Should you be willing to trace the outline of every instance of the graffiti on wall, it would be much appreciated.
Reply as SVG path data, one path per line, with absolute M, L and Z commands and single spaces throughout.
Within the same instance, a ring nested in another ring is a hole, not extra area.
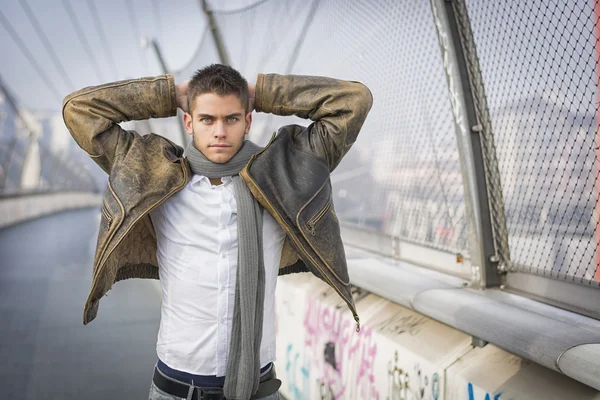
M 407 371 L 399 366 L 399 356 L 397 350 L 394 355 L 394 360 L 388 363 L 388 395 L 385 400 L 423 400 L 425 399 L 438 400 L 440 393 L 440 383 L 439 376 L 437 372 L 432 375 L 430 380 L 428 375 L 423 372 L 419 364 L 415 364 L 413 368 L 412 375 Z
M 313 365 L 318 372 L 319 377 L 317 383 L 320 390 L 321 399 L 379 399 L 380 395 L 374 384 L 374 363 L 377 352 L 377 345 L 373 337 L 373 330 L 366 326 L 362 327 L 360 331 L 356 333 L 355 324 L 344 308 L 334 307 L 326 305 L 314 298 L 310 298 L 308 302 L 304 321 L 306 350 L 311 354 Z
M 375 364 L 378 351 L 375 332 L 379 333 L 383 331 L 397 334 L 418 335 L 422 327 L 429 320 L 417 314 L 400 312 L 394 313 L 393 317 L 371 326 L 365 323 L 357 333 L 354 320 L 343 302 L 335 301 L 335 293 L 329 289 L 303 299 L 304 307 L 303 332 L 298 332 L 300 341 L 292 341 L 286 348 L 285 368 L 287 395 L 290 400 L 316 399 L 323 400 L 356 400 L 360 399 L 379 400 L 438 400 L 440 393 L 440 380 L 438 374 L 425 373 L 414 359 L 402 359 L 400 350 L 391 354 L 392 359 L 388 362 L 387 377 L 388 386 L 386 391 L 385 367 L 377 372 L 378 383 L 375 382 Z M 355 303 L 369 295 L 369 293 L 354 287 L 352 292 Z M 379 357 L 388 358 L 380 351 Z
M 410 387 L 409 381 L 410 377 L 408 372 L 398 366 L 398 353 L 396 350 L 394 362 L 390 361 L 388 364 L 388 395 L 387 400 L 404 400 L 408 399 L 408 391 Z
M 286 381 L 288 386 L 288 390 L 291 395 L 290 400 L 302 400 L 310 398 L 310 361 L 302 354 L 295 350 L 293 344 L 288 344 L 286 351 L 286 360 L 285 365 Z
M 500 400 L 502 395 L 502 392 L 501 392 L 495 394 L 485 393 L 485 397 L 477 397 L 474 392 L 474 388 L 472 384 L 472 383 L 469 382 L 467 387 L 468 391 L 468 400 L 480 400 L 478 399 L 487 400 Z
M 430 320 L 426 317 L 422 316 L 412 312 L 397 312 L 393 317 L 385 319 L 375 326 L 374 327 L 375 330 L 381 333 L 391 333 L 400 335 L 406 333 L 412 336 L 417 335 L 424 324 Z
M 432 396 L 433 400 L 438 400 L 440 395 L 440 382 L 438 373 L 437 372 L 433 374 L 432 379 Z

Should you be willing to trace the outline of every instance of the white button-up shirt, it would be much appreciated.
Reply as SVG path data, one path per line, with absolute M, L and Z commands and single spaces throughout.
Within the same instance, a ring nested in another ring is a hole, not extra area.
M 232 324 L 238 251 L 237 208 L 232 177 L 222 177 L 223 185 L 213 186 L 207 177 L 194 175 L 185 188 L 174 195 L 150 213 L 157 236 L 158 247 L 157 255 L 162 296 L 161 319 L 157 343 L 157 355 L 169 367 L 196 375 L 225 376 Z M 263 333 L 260 354 L 261 367 L 275 360 L 275 328 L 274 299 L 278 270 L 285 234 L 281 228 L 268 213 L 263 212 L 263 242 L 265 277 L 265 287 Z

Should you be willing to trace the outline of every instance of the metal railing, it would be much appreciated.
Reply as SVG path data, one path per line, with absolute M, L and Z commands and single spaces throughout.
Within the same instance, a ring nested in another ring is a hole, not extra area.
M 42 139 L 51 136 L 53 132 L 44 132 L 36 133 L 28 127 L 20 115 L 7 107 L 0 117 L 0 198 L 4 198 L 58 192 L 97 192 L 98 189 L 86 163 L 72 159 L 68 154 L 59 154 L 51 149 Z

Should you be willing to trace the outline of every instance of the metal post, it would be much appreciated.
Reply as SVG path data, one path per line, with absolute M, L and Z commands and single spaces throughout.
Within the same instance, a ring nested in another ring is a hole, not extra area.
M 200 0 L 201 6 L 203 11 L 207 17 L 208 21 L 211 31 L 219 56 L 221 63 L 225 65 L 230 65 L 230 61 L 222 40 L 218 26 L 216 23 L 212 10 L 208 4 L 207 0 Z
M 503 274 L 499 267 L 501 263 L 497 252 L 490 210 L 482 144 L 483 125 L 480 121 L 484 119 L 478 112 L 475 102 L 471 78 L 474 71 L 470 70 L 473 60 L 469 63 L 464 52 L 465 31 L 460 32 L 454 7 L 459 0 L 431 0 L 431 6 L 440 46 L 454 120 L 463 182 L 468 236 L 472 269 L 472 285 L 478 287 L 491 287 L 501 285 Z
M 35 131 L 28 123 L 26 117 L 25 119 L 16 104 L 16 102 L 8 88 L 5 86 L 1 76 L 0 77 L 0 89 L 6 98 L 9 105 L 13 110 L 16 115 L 23 124 L 25 129 L 29 131 L 27 148 L 25 155 L 24 163 L 21 172 L 25 169 L 33 151 L 34 151 L 34 147 L 37 143 L 39 138 Z M 12 157 L 12 153 L 17 139 L 17 135 L 15 132 L 15 138 L 6 163 L 6 175 L 2 187 L 5 187 L 8 174 L 8 168 Z M 21 188 L 22 182 L 22 177 L 19 185 Z M 39 183 L 39 176 L 38 181 Z
M 150 38 L 150 43 L 154 50 L 160 64 L 161 68 L 164 74 L 168 73 L 168 69 L 165 62 L 161 51 L 159 46 L 157 42 L 154 38 Z
M 595 44 L 596 52 L 596 67 L 600 61 L 600 27 L 598 22 L 600 17 L 600 5 L 598 1 L 596 1 L 594 7 L 594 19 L 596 22 L 594 25 L 594 31 L 596 40 Z M 600 229 L 596 228 L 595 233 L 596 244 L 595 249 L 595 261 L 596 269 L 594 275 L 594 279 L 596 282 L 600 282 L 600 250 L 598 247 L 598 243 L 600 243 Z M 600 170 L 600 123 L 597 127 L 596 138 L 596 166 L 597 170 Z M 597 175 L 596 182 L 596 216 L 600 208 L 600 175 Z M 597 91 L 596 99 L 597 109 L 596 114 L 600 113 L 600 93 Z M 596 69 L 596 84 L 600 86 L 600 70 Z
M 304 33 L 299 36 L 299 37 L 295 45 L 285 71 L 286 74 L 291 74 L 296 62 L 302 46 L 307 35 L 306 34 L 309 30 L 310 25 L 311 25 L 315 18 L 314 17 L 316 13 L 320 0 L 313 0 L 311 7 L 308 12 L 306 19 L 300 31 Z
M 157 42 L 154 38 L 143 38 L 141 43 L 143 48 L 147 48 L 149 44 L 153 49 L 156 55 L 162 70 L 163 74 L 168 74 L 169 72 L 159 46 Z M 178 108 L 177 113 L 178 113 L 177 118 L 180 130 L 182 145 L 185 148 L 187 140 L 187 135 L 183 121 L 183 116 Z
M 28 137 L 28 144 L 25 152 L 23 164 L 21 171 L 21 179 L 19 187 L 21 191 L 30 190 L 35 190 L 39 189 L 41 174 L 41 160 L 39 152 L 39 135 L 32 131 L 31 131 Z

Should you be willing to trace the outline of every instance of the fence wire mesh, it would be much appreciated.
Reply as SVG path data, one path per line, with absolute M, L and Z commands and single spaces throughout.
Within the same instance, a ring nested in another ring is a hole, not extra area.
M 354 148 L 332 175 L 336 211 L 343 223 L 442 250 L 468 254 L 463 188 L 447 85 L 430 5 L 426 2 L 414 3 L 381 0 L 365 3 L 337 0 L 287 1 L 262 0 L 239 11 L 213 12 L 232 64 L 251 80 L 260 72 L 327 75 L 366 83 L 374 94 L 374 106 Z M 458 6 L 459 29 L 471 31 L 475 41 L 464 48 L 470 68 L 475 104 L 484 127 L 482 142 L 496 247 L 502 262 L 514 271 L 527 272 L 596 285 L 600 277 L 597 265 L 597 129 L 596 17 L 593 4 L 580 0 L 569 2 L 551 1 L 485 3 L 467 0 Z M 208 31 L 190 64 L 175 75 L 186 79 L 200 66 L 219 61 L 213 38 Z M 264 145 L 277 126 L 298 121 L 258 114 L 253 122 L 252 139 Z
M 343 223 L 448 251 L 468 254 L 463 193 L 457 147 L 444 72 L 430 6 L 427 2 L 410 3 L 387 0 L 348 3 L 343 0 L 282 2 L 267 0 L 238 12 L 215 12 L 215 16 L 232 64 L 251 80 L 260 72 L 322 75 L 364 82 L 374 95 L 374 106 L 355 146 L 332 175 L 336 212 Z M 257 114 L 253 122 L 252 139 L 264 144 L 278 126 L 299 121 Z M 206 52 L 199 52 L 191 64 L 199 66 L 218 61 L 213 42 L 209 37 Z
M 527 1 L 483 2 L 468 0 L 466 2 L 484 83 L 490 118 L 495 144 L 495 149 L 485 149 L 497 155 L 499 178 L 486 170 L 488 184 L 503 194 L 510 253 L 506 247 L 503 255 L 511 270 L 532 273 L 597 286 L 600 279 L 598 264 L 598 191 L 597 48 L 598 15 L 593 11 L 598 5 L 585 0 L 561 1 Z M 501 219 L 493 218 L 496 231 L 502 232 Z

